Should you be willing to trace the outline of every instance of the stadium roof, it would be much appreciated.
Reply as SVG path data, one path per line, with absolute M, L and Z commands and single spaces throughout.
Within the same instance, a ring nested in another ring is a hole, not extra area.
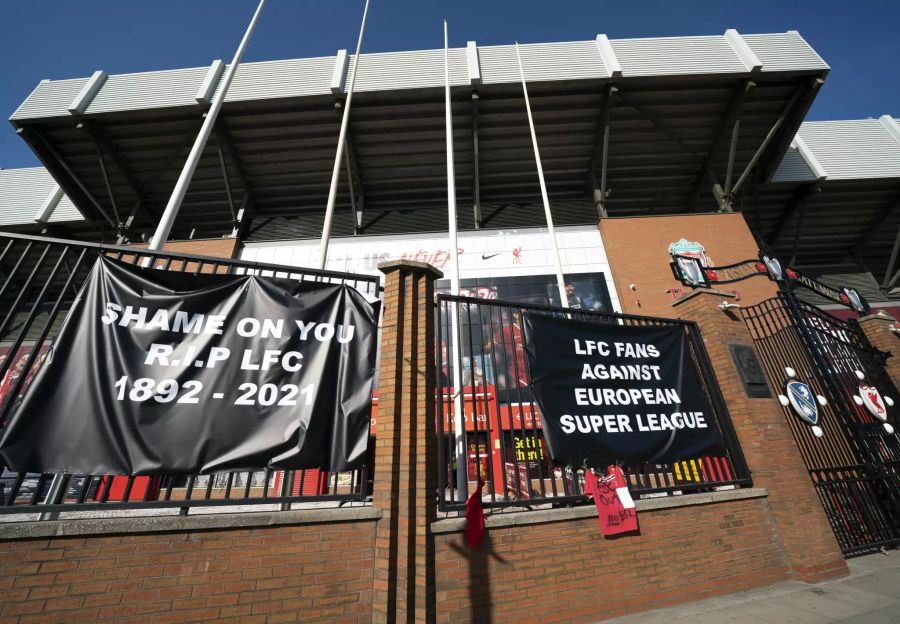
M 829 70 L 827 65 L 797 32 L 743 35 L 731 30 L 718 36 L 609 40 L 604 34 L 591 41 L 523 45 L 521 49 L 554 217 L 561 224 L 595 222 L 601 202 L 610 216 L 709 211 L 731 204 L 731 187 L 745 192 L 757 176 L 766 179 L 776 168 Z M 352 56 L 342 51 L 335 56 L 241 64 L 228 94 L 213 139 L 209 142 L 172 232 L 175 238 L 229 234 L 242 206 L 251 217 L 242 224 L 260 238 L 318 236 L 321 228 Z M 109 76 L 99 71 L 89 78 L 41 82 L 12 115 L 11 122 L 87 218 L 112 233 L 117 223 L 133 217 L 131 238 L 153 231 L 225 67 L 220 61 L 208 67 Z M 361 231 L 372 234 L 446 229 L 446 187 L 442 50 L 362 54 L 350 120 L 348 165 L 353 195 L 344 170 L 333 234 L 353 234 L 352 201 L 361 211 Z M 543 225 L 537 180 L 514 47 L 470 45 L 450 50 L 456 169 L 460 228 L 489 227 Z M 609 183 L 600 190 L 604 161 Z M 609 133 L 608 149 L 602 148 L 605 128 Z
M 793 264 L 813 265 L 834 264 L 849 261 L 862 265 L 872 272 L 886 291 L 900 279 L 893 277 L 897 269 L 890 257 L 900 226 L 900 122 L 886 114 L 878 119 L 804 122 L 770 183 L 760 188 L 758 203 L 747 200 L 744 204 L 745 215 L 750 226 L 784 259 Z
M 83 221 L 83 217 L 69 198 L 65 194 L 47 170 L 41 167 L 8 170 L 0 169 L 0 227 L 10 230 L 20 226 L 27 226 L 32 230 L 48 223 L 66 223 Z

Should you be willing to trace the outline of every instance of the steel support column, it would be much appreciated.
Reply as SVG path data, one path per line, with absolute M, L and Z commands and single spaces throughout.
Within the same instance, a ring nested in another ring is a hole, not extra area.
M 16 130 L 20 135 L 34 140 L 38 145 L 34 145 L 31 141 L 28 141 L 35 149 L 40 159 L 44 162 L 52 160 L 59 164 L 66 176 L 89 203 L 95 208 L 97 212 L 113 229 L 117 229 L 117 224 L 96 198 L 75 173 L 67 161 L 47 137 L 43 133 L 30 129 L 20 128 Z M 46 152 L 51 158 L 40 158 L 41 149 Z M 64 176 L 59 176 L 52 170 L 48 168 L 52 175 L 58 179 Z M 67 194 L 72 195 L 67 190 Z
M 607 85 L 604 91 L 600 112 L 598 125 L 595 133 L 594 146 L 590 163 L 588 181 L 596 209 L 600 218 L 608 217 L 606 205 L 609 193 L 607 180 L 608 149 L 610 130 L 610 117 L 613 94 L 619 90 L 613 85 Z M 600 180 L 598 185 L 596 174 L 598 163 L 600 168 Z
M 102 149 L 99 143 L 95 141 L 95 149 L 99 165 L 115 220 L 117 224 L 117 230 L 121 231 L 123 224 L 119 214 L 116 200 L 109 177 Z
M 796 264 L 798 255 L 800 239 L 802 234 L 804 219 L 805 219 L 807 204 L 807 200 L 804 198 L 800 203 L 799 208 L 799 212 L 796 229 L 792 254 L 790 259 L 787 265 L 792 266 Z
M 680 137 L 676 135 L 673 131 L 666 127 L 658 117 L 637 104 L 630 100 L 626 93 L 620 92 L 618 97 L 624 105 L 632 108 L 672 142 L 680 146 L 694 161 L 700 165 L 713 184 L 718 184 L 718 180 L 710 166 L 705 162 L 705 158 L 701 156 L 695 151 Z
M 812 184 L 801 188 L 792 196 L 766 240 L 769 246 L 774 248 L 778 240 L 783 234 L 796 212 L 804 205 L 806 201 L 822 190 L 819 184 Z
M 703 167 L 692 187 L 683 211 L 689 211 L 693 209 L 703 185 L 703 180 L 706 175 L 706 171 L 710 170 L 726 133 L 729 124 L 732 124 L 731 142 L 725 188 L 723 191 L 726 195 L 730 190 L 730 182 L 738 139 L 742 106 L 747 96 L 756 84 L 748 80 L 741 80 L 734 89 L 728 103 L 725 113 L 713 134 L 710 146 L 703 163 Z
M 473 146 L 473 213 L 475 228 L 480 230 L 482 226 L 482 217 L 480 197 L 479 147 L 478 111 L 479 99 L 479 93 L 472 93 L 471 100 L 471 114 Z
M 808 93 L 807 102 L 815 94 L 824 82 L 821 78 L 816 78 L 806 91 L 796 90 L 782 110 L 775 122 L 770 129 L 762 142 L 745 168 L 738 180 L 730 191 L 731 195 L 736 195 L 748 177 L 779 129 L 788 117 L 795 109 L 795 105 L 804 93 Z
M 351 202 L 354 235 L 359 235 L 363 230 L 362 224 L 365 207 L 365 191 L 361 177 L 361 172 L 352 139 L 352 134 L 348 128 L 346 132 L 343 156 Z M 336 101 L 334 107 L 338 116 L 342 118 L 342 110 L 344 105 L 342 101 Z
M 896 281 L 897 277 L 891 277 L 895 267 L 898 255 L 900 252 L 900 228 L 898 228 L 897 234 L 896 234 L 889 261 L 881 285 L 881 289 L 889 290 Z
M 227 166 L 221 141 L 217 140 L 216 150 L 220 167 L 223 177 L 228 204 L 233 223 L 237 224 L 237 215 Z
M 863 249 L 870 240 L 873 235 L 880 229 L 895 210 L 900 210 L 900 191 L 895 196 L 891 198 L 883 208 L 871 222 L 865 228 L 858 238 L 850 246 L 851 252 L 856 253 L 861 253 Z

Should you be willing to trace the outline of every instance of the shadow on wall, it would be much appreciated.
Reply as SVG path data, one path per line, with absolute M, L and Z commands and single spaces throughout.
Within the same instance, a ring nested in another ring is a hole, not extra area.
M 485 530 L 482 542 L 477 548 L 471 549 L 465 542 L 465 537 L 461 535 L 458 543 L 450 543 L 449 547 L 459 555 L 468 561 L 469 567 L 468 584 L 471 613 L 471 622 L 490 624 L 493 620 L 492 615 L 492 600 L 489 561 L 490 557 L 501 564 L 507 564 L 506 560 L 494 550 L 489 530 Z

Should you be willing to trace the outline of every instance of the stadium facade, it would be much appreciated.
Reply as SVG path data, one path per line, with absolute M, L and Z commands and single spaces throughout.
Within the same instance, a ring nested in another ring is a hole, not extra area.
M 520 49 L 569 301 L 560 300 L 514 46 L 468 46 L 448 50 L 459 237 L 456 251 L 448 241 L 444 50 L 362 54 L 359 63 L 326 269 L 337 274 L 383 276 L 385 310 L 378 390 L 372 424 L 379 451 L 351 485 L 277 475 L 280 494 L 299 503 L 372 487 L 374 503 L 347 510 L 273 512 L 267 518 L 112 526 L 109 539 L 166 542 L 216 543 L 241 566 L 277 569 L 309 565 L 310 573 L 281 586 L 243 573 L 222 582 L 221 593 L 239 596 L 233 610 L 214 601 L 183 609 L 217 609 L 217 617 L 291 612 L 308 621 L 345 615 L 348 621 L 488 621 L 494 616 L 542 621 L 588 621 L 794 578 L 815 582 L 847 573 L 843 559 L 900 543 L 899 437 L 853 407 L 848 394 L 862 368 L 883 387 L 900 384 L 900 368 L 879 354 L 895 349 L 894 317 L 860 314 L 836 295 L 847 286 L 875 310 L 896 316 L 900 298 L 900 122 L 888 115 L 865 120 L 803 121 L 831 69 L 798 32 L 745 35 L 729 29 L 723 35 L 524 44 Z M 666 465 L 625 466 L 642 520 L 641 536 L 599 543 L 592 508 L 564 506 L 583 501 L 577 484 L 547 462 L 538 411 L 513 397 L 512 371 L 497 366 L 498 336 L 515 336 L 516 305 L 540 311 L 564 305 L 623 323 L 689 323 L 693 350 L 730 440 L 727 454 Z M 217 60 L 207 67 L 41 81 L 9 119 L 44 168 L 0 170 L 0 226 L 8 235 L 0 265 L 7 274 L 41 275 L 40 240 L 135 261 L 153 234 L 227 65 Z M 266 270 L 285 277 L 316 266 L 335 151 L 354 55 L 340 49 L 334 56 L 240 64 L 172 229 L 165 266 L 204 272 Z M 833 420 L 865 428 L 826 423 L 823 447 L 777 398 L 787 369 L 809 376 Z M 484 476 L 497 514 L 488 521 L 489 543 L 480 551 L 465 551 L 455 491 L 468 492 Z M 500 330 L 468 320 L 464 363 L 463 389 L 453 388 L 447 315 L 455 304 L 495 306 Z M 151 507 L 167 483 L 106 474 L 98 496 L 127 510 L 132 489 Z M 669 266 L 678 253 L 699 259 L 708 277 L 753 267 L 736 279 L 691 290 Z M 776 258 L 818 285 L 799 301 L 761 268 L 764 258 Z M 127 597 L 117 588 L 123 609 L 97 617 L 180 611 L 162 593 Z M 453 410 L 465 410 L 467 485 L 457 482 L 450 455 Z M 269 554 L 252 566 L 241 539 L 296 546 L 294 534 L 312 536 L 321 547 Z M 17 522 L 7 541 L 39 558 L 55 543 L 33 541 L 51 531 Z M 437 323 L 425 322 L 454 255 L 459 256 L 461 299 L 439 295 Z M 30 341 L 35 335 L 13 292 L 8 320 Z M 613 587 L 611 602 L 584 604 L 583 592 L 597 592 L 596 578 Z M 4 322 L 3 347 L 12 354 L 24 344 Z M 89 535 L 91 524 L 83 520 L 58 534 Z M 206 495 L 233 487 L 231 476 L 220 484 L 208 477 Z M 195 478 L 167 488 L 190 498 Z M 197 569 L 172 574 L 204 587 Z M 34 349 L 56 329 L 52 313 Z M 543 509 L 523 511 L 521 498 L 532 498 Z M 135 571 L 141 590 L 153 586 L 152 578 Z M 270 488 L 248 476 L 245 490 Z M 90 500 L 89 479 L 77 504 Z

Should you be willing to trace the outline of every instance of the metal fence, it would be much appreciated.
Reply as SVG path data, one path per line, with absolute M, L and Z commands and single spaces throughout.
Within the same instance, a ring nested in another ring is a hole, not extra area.
M 896 396 L 896 389 L 885 369 L 886 354 L 874 349 L 857 323 L 836 318 L 799 299 L 790 291 L 781 291 L 778 296 L 741 310 L 771 384 L 786 394 L 787 368 L 793 369 L 797 379 L 809 384 L 813 391 L 827 399 L 819 409 L 819 425 L 823 432 L 822 437 L 812 436 L 807 423 L 800 420 L 789 406 L 783 407 L 784 415 L 839 544 L 846 556 L 861 555 L 900 543 L 900 432 L 887 433 L 882 424 L 860 403 L 860 374 L 886 396 Z
M 585 504 L 583 467 L 555 466 L 546 451 L 541 428 L 541 417 L 530 389 L 530 379 L 524 355 L 526 340 L 519 323 L 523 313 L 571 318 L 606 325 L 662 325 L 679 327 L 686 333 L 691 354 L 701 373 L 703 388 L 713 406 L 714 417 L 724 437 L 727 451 L 721 456 L 699 457 L 670 464 L 646 463 L 622 466 L 634 497 L 661 496 L 751 485 L 750 476 L 698 329 L 695 323 L 677 320 L 596 312 L 441 294 L 437 296 L 436 344 L 439 510 L 458 511 L 479 477 L 486 482 L 483 497 L 485 507 L 510 507 Z M 457 475 L 454 423 L 453 349 L 459 349 L 461 388 L 467 478 L 462 483 Z M 451 316 L 455 307 L 459 318 L 460 345 L 453 345 L 451 338 Z
M 231 275 L 254 274 L 296 280 L 348 284 L 371 296 L 380 296 L 379 277 L 168 252 L 152 252 L 140 249 L 4 233 L 0 235 L 0 431 L 18 407 L 32 379 L 53 346 L 54 339 L 98 256 L 104 255 L 150 270 Z M 79 475 L 29 474 L 7 471 L 0 465 L 0 521 L 5 514 L 177 507 L 184 515 L 193 506 L 253 505 L 275 504 L 284 507 L 294 502 L 364 500 L 370 491 L 369 472 L 364 468 L 349 473 L 329 473 L 316 470 L 279 471 L 260 466 L 258 470 L 201 475 Z

